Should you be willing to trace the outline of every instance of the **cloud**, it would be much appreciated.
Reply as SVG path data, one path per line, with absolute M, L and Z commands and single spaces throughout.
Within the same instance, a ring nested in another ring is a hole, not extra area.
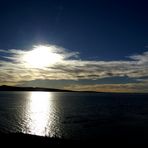
M 8 83 L 11 84 L 17 84 L 22 83 L 26 81 L 30 81 L 38 79 L 57 80 L 73 80 L 88 79 L 92 79 L 92 80 L 105 78 L 112 77 L 122 77 L 126 76 L 126 77 L 135 79 L 136 80 L 140 79 L 143 77 L 148 77 L 148 52 L 143 52 L 145 53 L 135 55 L 131 55 L 128 60 L 118 60 L 110 61 L 88 60 L 81 60 L 79 56 L 79 52 L 74 52 L 70 51 L 58 46 L 52 45 L 46 45 L 47 49 L 48 48 L 58 55 L 62 56 L 62 60 L 58 63 L 41 68 L 33 68 L 27 67 L 25 62 L 23 61 L 22 57 L 30 51 L 31 50 L 13 49 L 5 50 L 1 49 L 0 52 L 0 84 Z M 128 87 L 130 86 L 132 85 L 128 85 Z
M 144 93 L 148 92 L 148 83 L 129 83 L 125 84 L 104 84 L 88 85 L 84 85 L 78 84 L 66 86 L 63 88 L 69 90 L 86 91 L 91 91 L 106 92 L 129 92 Z
M 139 54 L 135 55 L 130 56 L 131 59 L 138 61 L 138 63 L 139 65 L 148 64 L 148 51 L 146 52 L 142 53 L 144 54 L 138 55 Z

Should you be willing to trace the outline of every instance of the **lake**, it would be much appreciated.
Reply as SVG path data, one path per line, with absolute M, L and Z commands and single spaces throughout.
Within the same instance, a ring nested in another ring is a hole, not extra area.
M 70 139 L 92 139 L 100 135 L 106 134 L 119 133 L 125 133 L 131 131 L 136 131 L 137 129 L 148 133 L 148 94 L 120 94 L 94 93 L 60 92 L 8 92 L 0 92 L 0 132 L 8 133 L 9 132 L 19 132 L 45 136 L 55 137 L 60 137 Z

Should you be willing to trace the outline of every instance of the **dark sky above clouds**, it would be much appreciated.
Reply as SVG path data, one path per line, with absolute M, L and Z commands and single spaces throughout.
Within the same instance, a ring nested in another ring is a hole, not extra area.
M 148 4 L 147 0 L 40 0 L 0 0 L 0 48 L 1 50 L 0 55 L 1 65 L 0 84 L 4 84 L 4 78 L 10 69 L 10 65 L 4 61 L 9 61 L 8 56 L 14 56 L 16 61 L 17 52 L 12 52 L 12 48 L 19 51 L 31 49 L 35 45 L 53 45 L 64 48 L 67 52 L 79 53 L 78 59 L 75 59 L 75 64 L 70 64 L 72 68 L 62 70 L 62 72 L 70 75 L 66 81 L 64 75 L 59 81 L 63 78 L 65 87 L 70 89 L 75 88 L 89 89 L 95 87 L 95 89 L 99 88 L 98 85 L 117 84 L 124 85 L 122 89 L 127 85 L 132 91 L 136 91 L 137 86 L 143 88 L 147 87 L 147 75 L 148 49 Z M 13 81 L 17 81 L 29 84 L 30 85 L 39 85 L 38 81 L 42 81 L 43 77 L 37 77 L 33 78 L 27 82 L 26 75 L 25 79 L 15 78 L 11 75 Z M 46 84 L 46 88 L 50 83 L 50 76 L 45 76 Z M 16 73 L 16 68 L 12 69 L 13 73 Z M 51 77 L 52 81 L 58 78 L 56 77 Z M 112 70 L 107 70 L 109 65 Z M 78 68 L 76 64 L 82 65 Z M 81 70 L 81 74 L 76 73 Z M 105 86 L 107 91 L 109 86 Z M 12 65 L 14 61 L 11 58 Z M 5 75 L 1 73 L 5 71 Z M 8 84 L 12 84 L 12 80 L 11 83 L 5 83 Z M 60 65 L 55 68 L 61 67 Z M 26 72 L 28 76 L 30 74 Z

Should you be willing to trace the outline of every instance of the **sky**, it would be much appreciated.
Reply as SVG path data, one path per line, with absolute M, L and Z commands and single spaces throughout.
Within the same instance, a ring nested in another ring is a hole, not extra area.
M 0 85 L 29 86 L 38 87 L 59 88 L 61 89 L 99 91 L 108 92 L 148 92 L 148 9 L 148 4 L 147 0 L 27 0 L 1 0 L 0 5 Z

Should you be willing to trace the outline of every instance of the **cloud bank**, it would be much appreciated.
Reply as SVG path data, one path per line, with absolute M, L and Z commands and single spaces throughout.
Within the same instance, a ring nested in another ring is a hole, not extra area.
M 63 88 L 69 90 L 85 91 L 91 91 L 106 92 L 126 92 L 130 93 L 134 92 L 139 93 L 143 93 L 148 92 L 148 83 L 130 83 L 126 84 L 104 84 L 88 85 L 80 85 L 82 84 L 78 85 L 80 84 L 76 85 L 70 85 Z
M 53 50 L 51 51 L 62 57 L 62 59 L 60 62 L 50 65 L 50 63 L 47 67 L 39 68 L 27 67 L 25 61 L 21 58 L 31 50 L 13 49 L 5 50 L 1 49 L 0 52 L 0 84 L 7 84 L 12 85 L 24 83 L 24 82 L 38 79 L 49 80 L 71 80 L 90 79 L 94 80 L 99 79 L 110 77 L 125 77 L 123 76 L 137 80 L 137 84 L 135 85 L 141 86 L 140 88 L 142 89 L 148 86 L 147 84 L 147 80 L 144 79 L 148 77 L 148 52 L 145 52 L 140 54 L 132 55 L 128 57 L 130 59 L 126 60 L 101 61 L 97 60 L 81 60 L 79 52 L 72 52 L 61 47 L 60 47 L 53 45 L 46 45 L 46 47 Z M 128 87 L 129 89 L 129 86 L 134 85 L 135 86 L 134 84 L 129 84 L 122 86 L 124 87 Z M 106 84 L 102 86 L 104 87 L 113 87 L 113 85 L 111 86 Z M 97 84 L 96 84 L 95 88 L 98 89 L 96 88 L 102 87 L 101 85 Z M 117 88 L 123 89 L 120 84 L 120 86 L 116 84 L 116 88 L 119 87 Z M 76 87 L 80 89 L 78 85 L 76 86 L 72 86 L 70 87 L 76 88 Z M 84 88 L 88 87 L 90 88 L 92 86 L 80 86 Z M 137 87 L 133 90 L 140 89 Z M 38 59 L 41 60 L 43 59 Z

